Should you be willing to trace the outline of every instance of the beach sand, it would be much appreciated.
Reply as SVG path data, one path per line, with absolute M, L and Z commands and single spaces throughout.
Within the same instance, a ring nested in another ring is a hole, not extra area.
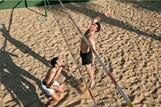
M 1 82 L 1 96 L 0 100 L 3 107 L 43 107 L 48 101 L 41 89 L 40 81 L 43 79 L 50 67 L 49 63 L 50 59 L 56 56 L 60 56 L 66 64 L 70 64 L 70 71 L 66 72 L 68 75 L 72 75 L 73 78 L 77 80 L 81 78 L 80 71 L 87 82 L 88 80 L 88 74 L 86 68 L 81 66 L 81 60 L 79 55 L 80 47 L 80 35 L 78 31 L 67 14 L 63 10 L 59 5 L 53 5 L 52 10 L 48 9 L 48 17 L 45 17 L 40 14 L 44 14 L 44 7 L 34 7 L 29 9 L 23 8 L 16 9 L 0 10 L 0 21 L 3 25 L 0 34 L 0 60 Z M 145 8 L 135 6 L 134 4 L 122 2 L 115 2 L 104 0 L 96 0 L 87 3 L 68 4 L 64 5 L 68 8 L 68 12 L 83 33 L 86 31 L 90 24 L 92 19 L 103 12 L 110 10 L 113 12 L 111 18 L 105 16 L 101 21 L 101 30 L 96 37 L 97 41 L 96 46 L 96 51 L 104 63 L 109 69 L 115 79 L 130 99 L 134 107 L 161 107 L 161 27 L 161 11 L 149 10 Z M 126 103 L 123 98 L 116 89 L 110 78 L 103 73 L 103 69 L 97 62 L 95 72 L 96 85 L 91 91 L 98 106 L 99 107 L 126 107 Z M 48 107 L 93 107 L 93 102 L 84 82 L 83 84 L 81 93 L 74 85 L 65 81 L 67 77 L 65 75 L 61 75 L 59 81 L 64 85 L 65 91 L 61 96 L 60 102 L 56 103 L 52 102 Z

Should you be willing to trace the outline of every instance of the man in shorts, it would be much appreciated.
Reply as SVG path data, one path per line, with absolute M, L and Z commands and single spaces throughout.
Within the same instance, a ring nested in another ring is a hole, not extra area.
M 62 85 L 61 87 L 57 80 L 60 75 L 62 70 L 63 70 L 63 67 L 61 59 L 58 57 L 56 57 L 52 59 L 51 62 L 52 67 L 50 68 L 45 78 L 45 80 L 44 78 L 41 82 L 41 85 L 43 90 L 46 94 L 46 95 L 50 97 L 54 100 L 59 101 L 59 97 L 60 93 L 62 93 L 64 91 L 62 87 Z
M 91 89 L 95 84 L 94 77 L 94 68 L 95 56 L 93 50 L 91 50 L 91 49 L 84 40 L 84 38 L 81 38 L 80 52 L 80 56 L 82 60 L 82 65 L 86 65 L 86 66 L 88 70 L 90 81 L 90 85 Z M 97 22 L 104 16 L 110 16 L 110 13 L 108 12 L 106 13 L 101 16 L 97 16 L 92 22 L 90 26 L 87 30 L 84 35 L 88 41 L 90 45 L 94 50 L 94 51 L 96 50 L 95 46 L 96 36 L 95 36 L 97 31 L 98 32 L 99 32 L 101 27 L 99 23 Z

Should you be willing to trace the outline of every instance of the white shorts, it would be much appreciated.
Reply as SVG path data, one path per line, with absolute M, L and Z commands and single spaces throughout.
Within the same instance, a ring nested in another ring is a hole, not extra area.
M 42 88 L 47 95 L 52 96 L 50 95 L 54 94 L 55 90 L 54 92 L 54 89 L 50 88 L 46 88 L 48 87 L 42 83 L 42 80 L 41 83 Z M 53 85 L 60 86 L 60 84 L 56 81 L 54 81 Z

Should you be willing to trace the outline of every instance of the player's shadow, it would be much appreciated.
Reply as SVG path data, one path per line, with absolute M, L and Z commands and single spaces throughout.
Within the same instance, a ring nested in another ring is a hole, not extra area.
M 132 25 L 127 22 L 124 22 L 120 20 L 105 16 L 105 15 L 90 8 L 89 9 L 90 5 L 88 4 L 80 5 L 76 3 L 72 3 L 72 4 L 66 6 L 68 10 L 69 8 L 70 10 L 85 14 L 87 16 L 91 17 L 92 19 L 99 15 L 104 17 L 103 18 L 101 21 L 102 22 L 106 24 L 108 24 L 114 26 L 119 27 L 125 30 L 136 33 L 137 34 L 139 35 L 137 36 L 145 36 L 151 38 L 155 40 L 161 41 L 161 35 L 158 35 L 151 32 L 149 33 L 145 32 L 141 30 L 135 26 Z
M 85 90 L 84 85 L 85 87 L 85 85 L 82 78 L 80 78 L 78 79 L 71 74 L 67 73 L 68 72 L 70 71 L 63 70 L 62 73 L 62 75 L 66 78 L 64 82 L 68 84 L 73 88 L 80 94 L 82 94 Z M 84 89 L 83 90 L 83 88 L 84 88 Z
M 9 42 L 17 48 L 22 52 L 25 54 L 29 54 L 30 55 L 36 59 L 41 62 L 45 65 L 49 67 L 50 67 L 49 62 L 43 57 L 33 51 L 33 50 L 23 43 L 17 40 L 11 36 L 9 32 L 6 28 L 5 25 L 1 25 L 3 26 L 2 30 L 1 28 L 2 36 Z
M 77 12 L 82 13 L 87 16 L 92 18 L 92 19 L 99 15 L 104 17 L 103 18 L 101 21 L 102 22 L 106 24 L 121 28 L 128 31 L 133 32 L 137 34 L 139 35 L 137 36 L 143 36 L 154 39 L 154 40 L 161 41 L 161 35 L 157 34 L 153 34 L 155 33 L 149 31 L 147 32 L 141 30 L 135 26 L 130 24 L 127 22 L 122 21 L 111 17 L 108 17 L 101 13 L 90 8 L 90 4 L 88 3 L 84 3 L 84 5 L 81 5 L 77 3 L 72 3 L 68 5 L 66 5 L 66 8 L 72 11 L 73 11 Z M 60 9 L 62 7 L 58 6 L 52 6 L 54 7 L 53 10 L 56 10 L 62 12 Z
M 31 49 L 27 46 L 21 42 L 15 39 L 11 36 L 9 32 L 11 28 L 12 20 L 13 10 L 12 10 L 10 19 L 8 29 L 6 27 L 3 23 L 0 29 L 1 33 L 2 31 L 2 36 L 3 36 L 5 40 L 4 45 L 1 49 L 0 52 L 0 58 L 2 73 L 2 83 L 5 87 L 6 91 L 7 89 L 8 91 L 12 97 L 12 99 L 16 102 L 15 105 L 17 105 L 21 106 L 21 105 L 25 106 L 29 104 L 31 105 L 37 103 L 38 106 L 43 106 L 36 92 L 35 88 L 32 83 L 27 80 L 28 79 L 30 79 L 38 85 L 41 90 L 42 90 L 40 80 L 39 80 L 28 72 L 23 69 L 19 67 L 13 62 L 12 57 L 17 57 L 17 56 L 13 54 L 6 51 L 5 52 L 5 47 L 7 42 L 11 43 L 13 45 L 22 52 L 30 55 L 40 61 L 47 66 L 50 66 L 46 60 L 44 58 L 37 54 Z M 7 101 L 6 104 L 11 102 L 12 101 Z
M 14 63 L 12 57 L 18 57 L 17 55 L 10 53 L 4 50 L 3 47 L 2 47 L 0 51 L 0 59 L 1 77 L 1 82 L 4 87 L 4 89 L 2 90 L 4 93 L 3 99 L 4 98 L 8 97 L 6 96 L 10 96 L 13 98 L 10 100 L 5 102 L 4 105 L 13 106 L 20 106 L 18 107 L 25 106 L 23 107 L 32 106 L 37 106 L 42 107 L 43 105 L 38 96 L 36 92 L 35 86 L 30 82 L 29 83 L 29 79 L 33 81 L 31 82 L 37 82 L 35 83 L 40 84 L 38 79 L 32 75 L 27 71 L 23 69 Z M 12 104 L 14 105 L 11 105 Z
M 10 35 L 10 30 L 12 25 L 13 19 L 14 9 L 24 0 L 20 0 L 13 8 L 10 15 L 9 24 L 8 28 L 5 28 L 7 27 L 3 24 L 2 23 L 2 28 L 0 29 L 2 33 L 2 36 L 9 42 L 17 48 L 22 52 L 26 54 L 29 54 L 30 55 L 41 62 L 45 65 L 49 67 L 50 67 L 50 65 L 48 61 L 43 57 L 36 53 L 29 47 L 20 41 L 17 40 Z
M 129 3 L 134 4 L 134 7 L 137 8 L 141 8 L 146 9 L 150 11 L 152 11 L 161 12 L 161 0 L 115 0 L 123 3 Z

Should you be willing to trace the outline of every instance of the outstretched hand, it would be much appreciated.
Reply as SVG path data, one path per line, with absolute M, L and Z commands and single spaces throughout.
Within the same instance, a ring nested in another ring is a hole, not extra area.
M 104 13 L 105 16 L 110 17 L 112 16 L 112 12 L 108 11 Z
M 101 15 L 100 15 L 96 17 L 93 22 L 95 23 L 101 20 L 103 16 Z
M 97 16 L 93 21 L 93 23 L 95 23 L 101 20 L 103 16 L 111 17 L 112 16 L 112 12 L 108 11 L 104 13 L 102 13 L 102 15 Z

